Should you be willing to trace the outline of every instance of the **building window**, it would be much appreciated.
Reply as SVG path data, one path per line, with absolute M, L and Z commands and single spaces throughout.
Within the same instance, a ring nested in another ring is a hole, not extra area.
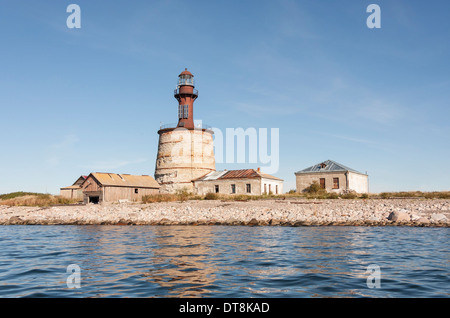
M 189 105 L 179 105 L 178 110 L 178 115 L 179 119 L 187 119 L 189 114 Z
M 264 184 L 264 192 L 266 195 L 267 191 L 267 184 Z
M 278 185 L 276 185 L 275 188 L 275 194 L 278 194 Z
M 137 187 L 134 191 L 135 194 L 138 194 L 138 190 Z
M 320 187 L 323 189 L 325 189 L 325 178 L 320 178 Z
M 272 194 L 271 188 L 271 184 L 269 184 L 269 194 Z
M 237 185 L 233 184 L 231 186 L 231 193 L 234 194 L 236 193 L 236 186 Z
M 247 193 L 251 193 L 251 184 L 246 184 L 246 191 Z
M 333 178 L 333 189 L 339 189 L 339 178 Z
M 219 185 L 215 185 L 215 193 L 219 193 Z

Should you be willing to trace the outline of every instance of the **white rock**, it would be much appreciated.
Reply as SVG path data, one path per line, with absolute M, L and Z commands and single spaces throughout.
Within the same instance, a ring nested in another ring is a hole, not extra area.
M 396 222 L 406 222 L 410 221 L 410 215 L 404 212 L 400 212 L 394 211 L 396 212 L 392 212 L 388 217 L 388 219 L 393 221 Z
M 435 213 L 431 215 L 431 220 L 435 221 L 436 222 L 445 222 L 447 221 L 447 217 L 443 214 L 442 214 Z

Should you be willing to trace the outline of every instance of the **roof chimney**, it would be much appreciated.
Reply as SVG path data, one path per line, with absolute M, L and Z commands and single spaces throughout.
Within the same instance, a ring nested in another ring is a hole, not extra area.
M 259 173 L 261 172 L 260 167 L 257 168 L 257 169 L 258 174 Z

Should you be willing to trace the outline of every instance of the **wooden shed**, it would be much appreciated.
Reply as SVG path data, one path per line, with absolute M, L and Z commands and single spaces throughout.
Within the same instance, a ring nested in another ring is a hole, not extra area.
M 91 173 L 82 184 L 83 199 L 84 203 L 115 202 L 121 200 L 140 201 L 144 195 L 150 195 L 159 193 L 160 186 L 153 177 L 146 175 L 114 174 L 116 173 Z
M 82 191 L 81 186 L 85 180 L 86 180 L 87 176 L 80 176 L 73 184 L 73 185 L 61 188 L 60 189 L 60 196 L 71 199 L 74 199 L 82 201 L 83 199 L 83 195 Z

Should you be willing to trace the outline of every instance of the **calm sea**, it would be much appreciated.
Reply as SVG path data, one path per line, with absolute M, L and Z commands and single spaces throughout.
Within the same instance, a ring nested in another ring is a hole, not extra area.
M 449 261 L 449 228 L 370 227 L 270 227 L 220 226 L 0 226 L 0 297 L 247 297 L 450 297 Z M 70 264 L 75 264 L 74 270 L 66 271 Z

